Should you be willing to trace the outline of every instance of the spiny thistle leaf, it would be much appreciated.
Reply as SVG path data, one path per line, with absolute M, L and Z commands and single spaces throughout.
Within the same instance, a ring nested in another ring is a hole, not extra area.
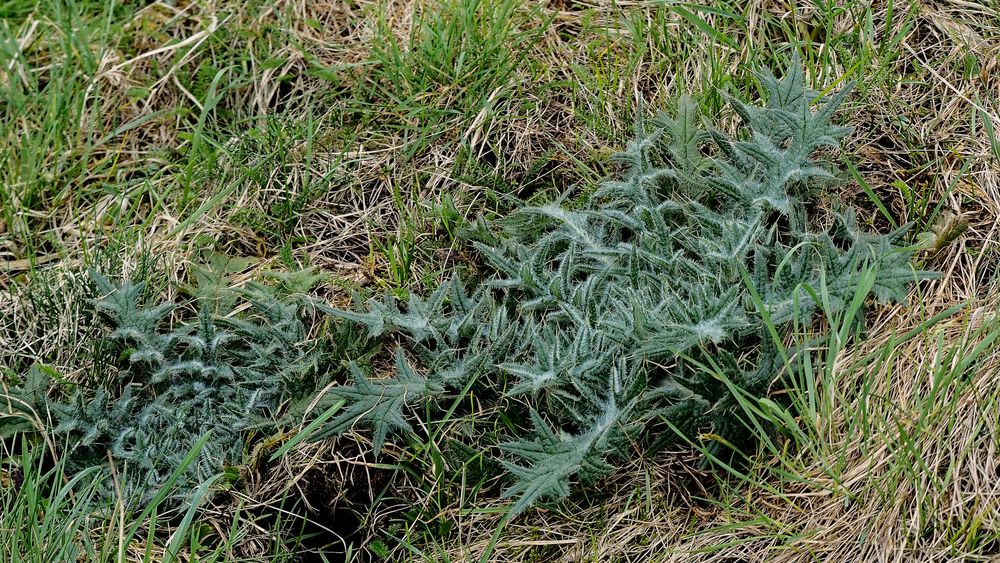
M 611 471 L 613 467 L 604 461 L 608 440 L 609 426 L 598 426 L 582 434 L 573 436 L 555 433 L 536 411 L 532 410 L 531 414 L 536 434 L 534 439 L 509 442 L 503 445 L 503 449 L 531 463 L 528 467 L 504 461 L 504 467 L 516 477 L 514 484 L 502 493 L 503 498 L 518 497 L 510 510 L 510 515 L 515 516 L 542 498 L 561 499 L 570 493 L 570 479 L 579 473 L 585 473 L 592 479 Z
M 244 318 L 216 319 L 211 312 L 215 305 L 211 299 L 203 300 L 196 320 L 170 330 L 162 325 L 173 304 L 165 303 L 148 307 L 141 302 L 142 284 L 127 283 L 118 286 L 93 270 L 90 274 L 102 296 L 93 301 L 94 307 L 111 326 L 109 337 L 129 358 L 114 381 L 103 382 L 91 390 L 80 386 L 67 403 L 50 401 L 35 391 L 36 409 L 48 409 L 56 423 L 51 431 L 68 439 L 67 464 L 71 471 L 107 464 L 109 455 L 123 478 L 114 486 L 108 469 L 100 490 L 102 499 L 118 499 L 116 486 L 120 486 L 124 502 L 137 507 L 148 502 L 180 465 L 199 437 L 211 429 L 211 437 L 179 480 L 171 499 L 183 504 L 194 489 L 222 469 L 223 465 L 241 463 L 246 430 L 273 426 L 276 411 L 284 401 L 298 398 L 292 393 L 315 388 L 307 382 L 318 366 L 320 351 L 306 340 L 306 331 L 294 303 L 275 300 L 264 286 L 254 285 L 246 294 L 253 312 Z M 25 384 L 37 386 L 36 377 Z
M 349 404 L 329 430 L 338 433 L 358 422 L 373 428 L 376 451 L 391 432 L 409 429 L 404 406 L 449 392 L 476 394 L 455 398 L 476 405 L 492 396 L 504 422 L 489 418 L 490 432 L 501 425 L 512 429 L 513 439 L 502 446 L 511 482 L 503 496 L 515 499 L 509 513 L 515 516 L 542 498 L 558 499 L 569 494 L 574 481 L 586 482 L 610 471 L 634 442 L 658 448 L 681 432 L 690 440 L 705 432 L 720 436 L 717 445 L 744 443 L 745 420 L 730 383 L 751 396 L 765 396 L 785 365 L 771 340 L 765 317 L 782 333 L 810 325 L 821 305 L 835 315 L 859 297 L 903 301 L 911 283 L 930 275 L 909 267 L 913 249 L 904 245 L 902 230 L 888 235 L 864 233 L 851 212 L 842 212 L 829 231 L 813 231 L 806 199 L 839 179 L 829 165 L 815 156 L 819 149 L 836 145 L 848 130 L 829 121 L 850 87 L 826 98 L 809 89 L 796 60 L 780 80 L 768 71 L 757 76 L 767 99 L 757 105 L 730 98 L 744 129 L 734 138 L 704 123 L 691 99 L 682 98 L 675 113 L 636 123 L 634 138 L 613 159 L 624 164 L 622 176 L 603 182 L 588 200 L 568 206 L 565 197 L 545 205 L 523 207 L 500 222 L 478 221 L 469 238 L 492 270 L 474 290 L 457 293 L 458 279 L 442 284 L 426 301 L 412 295 L 402 307 L 387 297 L 335 315 L 366 328 L 370 336 L 402 342 L 429 375 L 418 375 L 397 351 L 397 376 L 370 381 L 355 368 L 355 383 L 333 391 Z
M 412 428 L 405 418 L 404 409 L 406 405 L 426 398 L 441 395 L 444 390 L 442 384 L 416 373 L 410 366 L 401 347 L 396 349 L 396 376 L 383 380 L 372 380 L 367 378 L 353 361 L 349 366 L 354 380 L 354 385 L 335 387 L 330 392 L 334 395 L 348 400 L 348 408 L 331 421 L 324 432 L 315 437 L 319 438 L 334 433 L 342 432 L 359 422 L 373 427 L 373 445 L 376 454 L 380 451 L 390 431 L 408 431 Z

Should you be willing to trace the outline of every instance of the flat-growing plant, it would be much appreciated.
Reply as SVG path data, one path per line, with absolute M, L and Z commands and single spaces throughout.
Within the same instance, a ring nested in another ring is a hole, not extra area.
M 95 270 L 90 271 L 101 297 L 91 302 L 112 330 L 106 335 L 119 362 L 113 378 L 90 385 L 78 385 L 66 402 L 46 399 L 49 372 L 39 366 L 31 368 L 22 387 L 7 394 L 10 418 L 0 429 L 6 435 L 33 429 L 29 420 L 48 415 L 54 423 L 48 430 L 65 449 L 62 454 L 70 474 L 94 467 L 101 467 L 100 505 L 119 498 L 130 507 L 144 507 L 171 481 L 170 500 L 186 504 L 195 489 L 222 471 L 224 466 L 241 463 L 249 432 L 273 429 L 280 404 L 313 393 L 314 375 L 322 355 L 316 342 L 308 338 L 296 300 L 278 298 L 274 289 L 254 283 L 242 294 L 249 306 L 249 313 L 219 317 L 211 308 L 235 305 L 235 300 L 198 299 L 199 313 L 195 320 L 169 328 L 166 318 L 174 306 L 171 302 L 147 306 L 143 302 L 143 284 L 128 283 L 117 285 Z M 193 460 L 184 460 L 203 435 L 207 436 Z
M 806 88 L 797 60 L 780 81 L 767 70 L 758 76 L 767 98 L 760 106 L 729 99 L 743 126 L 737 138 L 705 124 L 691 99 L 681 98 L 675 113 L 639 123 L 627 148 L 615 157 L 627 167 L 621 178 L 604 182 L 584 204 L 570 206 L 564 201 L 520 209 L 507 219 L 491 224 L 481 220 L 467 235 L 494 271 L 471 289 L 456 276 L 423 298 L 412 294 L 404 303 L 389 296 L 357 303 L 355 310 L 330 310 L 337 316 L 366 328 L 370 338 L 402 342 L 395 354 L 395 376 L 371 376 L 351 362 L 352 383 L 329 391 L 347 405 L 317 436 L 368 426 L 376 453 L 391 433 L 408 432 L 418 411 L 440 416 L 436 400 L 488 387 L 496 397 L 517 397 L 531 426 L 502 446 L 513 482 L 503 495 L 516 498 L 509 514 L 514 516 L 540 499 L 565 497 L 574 481 L 589 482 L 612 471 L 632 443 L 652 447 L 705 432 L 716 437 L 715 447 L 739 443 L 747 433 L 731 385 L 751 396 L 765 396 L 785 365 L 767 326 L 786 331 L 810 325 L 820 305 L 832 315 L 846 307 L 861 290 L 880 302 L 905 300 L 909 283 L 932 274 L 911 268 L 912 247 L 904 245 L 906 226 L 885 236 L 861 231 L 852 210 L 833 211 L 826 229 L 813 201 L 821 188 L 838 181 L 834 171 L 815 155 L 823 148 L 835 148 L 848 130 L 830 122 L 850 87 L 828 97 Z M 859 286 L 860 272 L 877 270 L 874 284 Z
M 493 271 L 475 285 L 453 276 L 424 298 L 412 294 L 405 302 L 386 295 L 348 310 L 326 309 L 366 330 L 371 339 L 396 341 L 394 376 L 374 377 L 349 360 L 350 383 L 331 387 L 320 438 L 358 426 L 370 428 L 376 454 L 391 434 L 411 431 L 418 403 L 427 417 L 446 416 L 437 399 L 475 394 L 523 406 L 519 429 L 501 448 L 510 456 L 502 462 L 513 478 L 503 496 L 516 497 L 509 514 L 516 515 L 540 499 L 566 497 L 574 481 L 590 482 L 609 473 L 630 447 L 655 448 L 676 440 L 710 436 L 710 449 L 742 445 L 750 436 L 736 392 L 752 397 L 766 396 L 786 364 L 787 352 L 774 344 L 784 333 L 809 326 L 820 309 L 833 316 L 869 293 L 878 302 L 904 300 L 909 282 L 932 275 L 910 267 L 913 248 L 903 244 L 907 225 L 885 236 L 863 232 L 851 209 L 821 213 L 813 201 L 821 188 L 838 181 L 834 171 L 815 155 L 823 148 L 835 148 L 848 130 L 829 121 L 850 88 L 827 98 L 807 88 L 796 61 L 781 81 L 766 71 L 758 76 L 768 95 L 760 106 L 730 99 L 743 127 L 735 138 L 705 123 L 690 98 L 680 98 L 676 112 L 637 124 L 634 137 L 616 158 L 626 166 L 622 178 L 606 181 L 583 203 L 524 207 L 495 224 L 481 220 L 466 233 Z M 51 413 L 70 471 L 102 466 L 101 495 L 146 505 L 170 478 L 178 481 L 181 499 L 217 474 L 222 465 L 240 462 L 248 430 L 272 427 L 279 404 L 311 395 L 320 355 L 308 338 L 295 301 L 281 300 L 259 284 L 245 294 L 252 313 L 225 316 L 233 300 L 203 299 L 197 320 L 171 328 L 163 326 L 172 305 L 143 306 L 141 284 L 115 285 L 97 272 L 92 275 L 102 296 L 93 305 L 112 327 L 109 337 L 121 354 L 117 376 L 58 404 L 47 400 L 45 371 L 32 369 L 24 387 L 9 394 L 10 409 L 25 415 L 0 429 L 25 431 L 33 413 Z M 193 462 L 183 458 L 208 433 Z

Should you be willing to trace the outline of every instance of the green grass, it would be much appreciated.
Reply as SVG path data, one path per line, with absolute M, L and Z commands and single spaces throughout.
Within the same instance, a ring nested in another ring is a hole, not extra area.
M 191 505 L 179 513 L 164 511 L 161 507 L 181 469 L 141 513 L 133 513 L 121 506 L 102 506 L 97 502 L 100 467 L 93 467 L 68 476 L 62 463 L 48 464 L 42 444 L 22 444 L 21 454 L 3 459 L 2 474 L 5 478 L 5 493 L 0 498 L 0 540 L 7 562 L 16 563 L 66 561 L 121 562 L 126 560 L 148 562 L 194 560 L 211 562 L 239 560 L 230 547 L 246 538 L 251 520 L 243 517 L 239 507 L 232 515 L 231 526 L 227 529 L 200 524 L 196 517 L 209 492 L 221 474 L 206 482 L 193 496 Z M 283 545 L 275 543 L 267 560 L 290 561 L 292 556 Z M 189 464 L 205 441 L 200 441 L 187 459 Z M 280 521 L 275 529 L 281 529 Z
M 1000 407 L 996 390 L 982 392 L 984 371 L 993 369 L 991 353 L 1000 330 L 995 318 L 972 321 L 979 304 L 964 303 L 936 313 L 914 311 L 903 333 L 891 335 L 868 350 L 855 351 L 850 344 L 860 326 L 855 322 L 861 303 L 857 302 L 845 316 L 829 319 L 829 337 L 789 357 L 787 372 L 792 380 L 784 394 L 788 407 L 747 396 L 743 404 L 749 420 L 768 420 L 779 431 L 777 436 L 756 427 L 764 450 L 746 460 L 746 466 L 738 469 L 725 464 L 730 477 L 713 503 L 757 528 L 739 540 L 779 550 L 790 548 L 803 538 L 816 538 L 811 554 L 822 559 L 833 554 L 867 560 L 879 551 L 864 538 L 883 533 L 871 524 L 842 527 L 861 535 L 832 537 L 817 522 L 788 513 L 776 519 L 772 510 L 762 510 L 759 504 L 742 502 L 750 490 L 781 504 L 808 510 L 809 500 L 796 500 L 794 495 L 809 491 L 828 497 L 812 510 L 833 512 L 840 503 L 841 518 L 893 515 L 900 519 L 883 526 L 902 525 L 908 547 L 917 552 L 931 544 L 955 557 L 994 549 L 1000 534 L 982 523 L 996 506 L 971 504 L 946 519 L 949 529 L 940 529 L 949 496 L 958 488 L 968 491 L 969 483 L 961 483 L 957 475 L 985 461 L 974 452 L 997 433 L 992 421 Z M 899 389 L 913 377 L 926 382 L 921 390 Z M 970 412 L 962 397 L 974 395 L 976 412 Z M 913 374 L 911 362 L 916 356 L 926 360 Z M 972 436 L 958 430 L 964 424 L 973 424 Z M 949 456 L 932 455 L 927 449 L 949 451 Z M 736 535 L 733 530 L 718 530 L 719 535 Z M 928 444 L 928 436 L 936 436 L 937 444 Z M 957 329 L 961 337 L 946 337 Z M 899 506 L 903 499 L 912 506 Z
M 858 84 L 842 116 L 856 130 L 847 141 L 848 183 L 835 195 L 863 211 L 858 218 L 881 232 L 911 220 L 931 249 L 921 258 L 947 275 L 913 297 L 914 312 L 855 310 L 866 319 L 872 346 L 856 346 L 852 318 L 827 318 L 820 340 L 787 359 L 788 386 L 768 402 L 746 399 L 747 416 L 774 423 L 778 433 L 761 433 L 761 451 L 699 479 L 704 488 L 675 481 L 688 470 L 685 454 L 637 460 L 634 472 L 499 529 L 505 505 L 496 501 L 498 468 L 455 449 L 450 441 L 482 415 L 477 404 L 453 404 L 450 416 L 416 432 L 410 455 L 376 462 L 342 440 L 326 448 L 289 440 L 300 428 L 247 445 L 247 468 L 189 520 L 86 512 L 86 475 L 69 476 L 52 456 L 7 440 L 3 475 L 24 472 L 23 484 L 0 487 L 0 542 L 26 561 L 121 559 L 127 552 L 159 560 L 171 544 L 183 558 L 281 560 L 315 546 L 302 538 L 328 527 L 330 514 L 354 514 L 359 522 L 351 550 L 401 560 L 463 560 L 467 558 L 623 560 L 650 549 L 667 561 L 772 555 L 787 560 L 874 558 L 880 546 L 969 560 L 997 552 L 996 492 L 987 485 L 998 418 L 995 299 L 1000 113 L 991 56 L 1000 46 L 1000 4 L 924 5 L 900 2 L 813 2 L 784 7 L 758 1 L 630 4 L 510 0 L 295 2 L 136 3 L 111 0 L 0 0 L 0 371 L 4 392 L 39 361 L 72 382 L 106 376 L 81 274 L 87 265 L 148 280 L 152 292 L 172 298 L 193 281 L 196 263 L 215 252 L 248 260 L 231 283 L 312 266 L 328 276 L 312 293 L 342 303 L 345 287 L 419 293 L 458 269 L 474 275 L 479 264 L 457 232 L 477 215 L 502 216 L 522 202 L 582 197 L 615 168 L 607 158 L 624 143 L 637 117 L 671 105 L 682 92 L 701 92 L 700 109 L 731 124 L 723 93 L 758 93 L 754 69 L 782 66 L 797 51 L 818 90 L 834 90 L 850 79 Z M 257 468 L 254 448 L 272 441 L 284 455 Z M 329 505 L 307 507 L 300 501 L 313 486 L 329 497 Z

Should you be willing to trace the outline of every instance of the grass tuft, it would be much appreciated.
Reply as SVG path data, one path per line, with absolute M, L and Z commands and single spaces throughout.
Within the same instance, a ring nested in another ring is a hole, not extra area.
M 753 70 L 782 67 L 797 52 L 815 89 L 836 92 L 841 78 L 859 84 L 844 108 L 854 132 L 844 141 L 851 174 L 834 195 L 856 209 L 863 228 L 885 232 L 911 220 L 923 248 L 920 268 L 942 271 L 944 277 L 911 294 L 909 307 L 870 310 L 867 340 L 859 345 L 847 317 L 829 317 L 812 329 L 819 340 L 785 365 L 791 386 L 773 401 L 744 405 L 773 419 L 782 432 L 766 436 L 773 447 L 712 473 L 696 466 L 697 447 L 635 461 L 599 486 L 498 529 L 504 507 L 481 500 L 497 492 L 496 467 L 450 445 L 475 420 L 494 416 L 464 402 L 407 454 L 389 449 L 379 464 L 363 455 L 354 435 L 319 444 L 293 440 L 308 422 L 290 424 L 248 446 L 243 464 L 227 470 L 214 495 L 188 522 L 148 518 L 126 543 L 134 515 L 94 516 L 83 509 L 88 487 L 69 489 L 59 459 L 13 439 L 4 442 L 0 487 L 0 538 L 25 560 L 161 560 L 169 555 L 210 560 L 292 560 L 293 552 L 397 560 L 468 560 L 490 552 L 497 560 L 704 560 L 987 560 L 998 552 L 996 458 L 998 435 L 997 272 L 1000 205 L 1000 6 L 995 2 L 765 2 L 625 3 L 566 0 L 327 0 L 176 2 L 0 0 L 0 407 L 34 362 L 46 365 L 69 384 L 110 377 L 101 349 L 87 345 L 97 328 L 84 300 L 94 296 L 82 273 L 88 265 L 146 281 L 150 293 L 184 304 L 207 255 L 244 260 L 223 283 L 239 288 L 269 272 L 296 272 L 311 266 L 326 276 L 309 293 L 346 307 L 346 288 L 420 293 L 458 269 L 477 272 L 476 256 L 454 236 L 471 217 L 503 215 L 523 201 L 542 204 L 567 191 L 579 197 L 616 171 L 608 156 L 626 143 L 636 116 L 684 93 L 718 91 L 700 100 L 700 110 L 733 130 L 722 92 L 757 96 Z M 315 323 L 314 336 L 340 338 L 339 327 Z

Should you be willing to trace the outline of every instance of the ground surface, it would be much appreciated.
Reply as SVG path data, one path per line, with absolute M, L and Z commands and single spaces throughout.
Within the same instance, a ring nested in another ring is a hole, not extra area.
M 249 511 L 233 518 L 232 502 L 208 508 L 190 529 L 229 538 L 221 558 L 283 558 L 294 546 L 269 533 L 281 493 L 309 497 L 318 525 L 348 534 L 357 557 L 386 556 L 395 560 L 466 560 L 488 552 L 501 561 L 854 561 L 970 561 L 1000 554 L 1000 369 L 997 268 L 1000 215 L 1000 5 L 994 1 L 824 2 L 717 1 L 697 3 L 494 0 L 74 2 L 11 0 L 0 2 L 0 368 L 10 383 L 38 361 L 73 379 L 91 366 L 81 352 L 93 334 L 81 288 L 85 265 L 127 275 L 146 269 L 165 298 L 173 298 L 209 250 L 250 260 L 231 277 L 239 285 L 267 271 L 293 271 L 312 265 L 331 275 L 316 294 L 343 301 L 346 286 L 421 292 L 457 266 L 476 262 L 450 231 L 454 222 L 481 214 L 504 214 L 520 200 L 541 201 L 586 190 L 615 169 L 607 157 L 622 146 L 638 113 L 671 106 L 682 93 L 695 93 L 705 113 L 729 119 L 719 90 L 756 93 L 752 70 L 782 66 L 798 50 L 814 88 L 835 90 L 852 79 L 858 84 L 839 116 L 853 131 L 845 144 L 848 183 L 835 196 L 860 208 L 860 219 L 879 231 L 911 220 L 935 242 L 920 260 L 944 276 L 915 290 L 910 303 L 875 312 L 865 345 L 829 351 L 812 393 L 814 415 L 779 453 L 765 452 L 731 472 L 705 473 L 686 451 L 640 461 L 603 485 L 599 501 L 585 495 L 526 515 L 496 533 L 503 502 L 469 504 L 453 482 L 370 464 L 361 446 L 339 442 L 303 445 L 253 479 L 235 496 Z M 402 483 L 388 501 L 373 502 L 388 478 Z M 98 527 L 113 546 L 120 537 L 111 522 Z M 146 544 L 136 539 L 130 553 L 141 559 Z M 182 556 L 198 546 L 185 539 Z

